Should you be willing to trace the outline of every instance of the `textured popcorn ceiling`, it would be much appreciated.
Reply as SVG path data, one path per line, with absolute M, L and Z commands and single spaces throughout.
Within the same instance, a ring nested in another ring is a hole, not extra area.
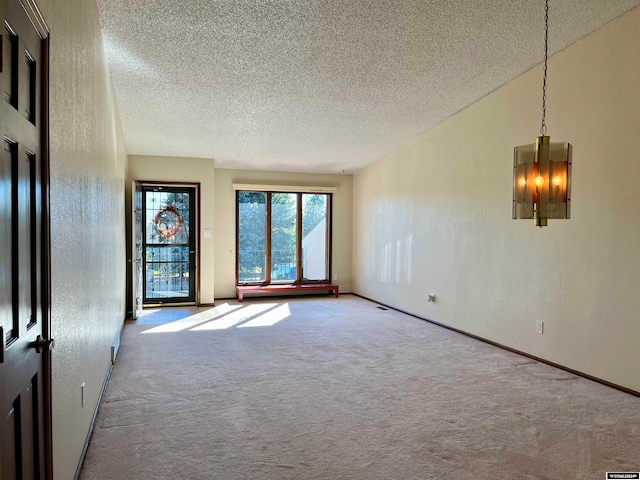
M 488 0 L 466 1 L 438 0 L 257 0 L 253 1 L 155 0 L 98 0 L 105 45 L 129 154 L 199 157 L 215 158 L 216 167 L 231 168 L 323 172 L 351 172 L 376 161 L 542 61 L 544 0 Z M 640 0 L 550 0 L 550 54 L 560 50 L 638 5 Z

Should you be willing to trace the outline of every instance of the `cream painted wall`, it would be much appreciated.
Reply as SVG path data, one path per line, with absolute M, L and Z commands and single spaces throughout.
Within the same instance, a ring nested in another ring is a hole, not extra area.
M 334 282 L 339 284 L 341 292 L 352 292 L 352 273 L 353 179 L 351 175 L 310 174 L 216 169 L 215 184 L 215 226 L 214 230 L 216 267 L 215 272 L 215 298 L 235 298 L 235 192 L 232 187 L 232 183 L 244 183 L 286 185 L 335 186 L 339 189 L 333 196 L 333 233 L 332 242 L 333 246 L 332 273 L 338 275 L 338 280 Z
M 512 147 L 533 142 L 540 129 L 542 68 L 535 68 L 385 158 L 357 173 L 354 183 L 354 279 L 357 293 L 635 390 L 640 392 L 640 329 L 638 323 L 640 308 L 640 189 L 640 134 L 640 7 L 623 16 L 550 59 L 547 119 L 551 141 L 569 141 L 574 145 L 572 219 L 551 221 L 549 226 L 538 230 L 531 221 L 511 220 Z M 544 335 L 535 334 L 535 320 L 545 321 Z M 435 305 L 425 301 L 429 292 L 438 295 Z
M 125 253 L 123 180 L 127 161 L 119 119 L 104 54 L 96 4 L 92 1 L 68 0 L 64 1 L 38 0 L 39 5 L 51 29 L 50 87 L 51 157 L 52 336 L 57 343 L 52 355 L 54 475 L 58 479 L 70 479 L 74 476 L 110 362 L 110 347 L 124 320 Z M 81 385 L 85 382 L 85 405 L 81 407 Z
M 203 233 L 204 229 L 214 229 L 214 198 L 215 190 L 214 159 L 199 158 L 141 156 L 131 155 L 129 159 L 128 175 L 132 180 L 145 181 L 185 182 L 200 183 L 200 247 L 200 304 L 214 303 L 214 237 L 204 238 Z M 126 188 L 131 189 L 129 181 Z

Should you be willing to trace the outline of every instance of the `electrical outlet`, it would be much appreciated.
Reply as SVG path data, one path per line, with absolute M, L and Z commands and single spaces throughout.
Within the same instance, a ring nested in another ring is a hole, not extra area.
M 332 275 L 332 280 L 335 281 L 339 280 L 338 279 L 338 274 L 333 273 L 335 274 Z
M 537 321 L 536 322 L 536 333 L 539 334 L 543 334 L 544 321 L 539 320 Z
M 436 301 L 436 295 L 434 294 L 432 295 L 428 295 L 428 302 L 433 303 L 437 302 Z

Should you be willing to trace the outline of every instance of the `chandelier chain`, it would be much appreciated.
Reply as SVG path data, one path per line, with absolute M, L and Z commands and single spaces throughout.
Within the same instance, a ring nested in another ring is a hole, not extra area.
M 548 48 L 548 22 L 549 0 L 545 0 L 545 30 L 544 53 L 543 82 L 542 99 L 542 120 L 540 132 L 543 137 L 546 133 L 547 128 L 546 123 L 546 100 L 547 78 L 547 70 Z

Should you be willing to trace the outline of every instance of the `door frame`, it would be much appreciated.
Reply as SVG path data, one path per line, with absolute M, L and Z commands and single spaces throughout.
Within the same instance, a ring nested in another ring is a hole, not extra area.
M 50 205 L 50 125 L 49 121 L 50 95 L 49 75 L 50 71 L 50 42 L 49 31 L 47 26 L 47 34 L 42 43 L 42 60 L 41 124 L 42 192 L 42 287 L 42 307 L 43 335 L 45 339 L 52 339 L 51 314 L 51 238 Z M 44 412 L 44 437 L 45 477 L 48 480 L 53 480 L 53 445 L 52 352 L 48 350 L 43 352 Z M 46 23 L 40 14 L 42 23 L 46 28 Z M 39 9 L 34 4 L 36 10 L 40 15 Z M 20 0 L 26 3 L 30 0 Z
M 52 339 L 51 314 L 51 233 L 50 210 L 50 94 L 50 29 L 35 0 L 20 0 L 27 16 L 40 36 L 42 44 L 41 57 L 41 98 L 40 127 L 41 145 L 40 149 L 41 161 L 42 242 L 41 253 L 41 287 L 42 335 L 44 339 Z M 51 350 L 47 349 L 41 353 L 43 365 L 43 406 L 44 440 L 44 477 L 48 480 L 53 480 L 53 445 L 52 356 Z
M 138 233 L 142 236 L 142 231 L 138 228 L 137 217 L 137 209 L 142 207 L 137 204 L 137 193 L 142 191 L 142 183 L 132 179 L 131 184 L 130 203 L 129 207 L 130 215 L 128 226 L 127 235 L 129 239 L 128 264 L 130 268 L 127 274 L 127 281 L 129 285 L 127 299 L 128 310 L 131 319 L 135 320 L 138 316 L 138 311 L 142 310 L 142 297 L 139 302 L 138 275 L 138 262 L 143 260 L 138 258 L 137 253 L 137 245 L 136 245 Z
M 201 199 L 200 190 L 201 182 L 173 182 L 159 181 L 133 180 L 132 186 L 131 205 L 132 218 L 131 219 L 131 235 L 130 242 L 132 250 L 131 267 L 131 283 L 132 287 L 130 292 L 132 304 L 132 317 L 136 319 L 136 301 L 138 280 L 135 262 L 136 222 L 135 216 L 136 204 L 135 192 L 137 187 L 141 188 L 145 187 L 174 187 L 181 188 L 183 187 L 194 188 L 195 200 L 195 225 L 192 229 L 192 232 L 195 236 L 195 286 L 195 303 L 188 302 L 153 304 L 143 305 L 143 308 L 148 307 L 181 306 L 194 305 L 199 306 L 201 297 L 200 284 L 200 274 L 201 270 L 200 265 L 201 260 L 200 249 L 200 217 L 201 213 L 200 203 Z

